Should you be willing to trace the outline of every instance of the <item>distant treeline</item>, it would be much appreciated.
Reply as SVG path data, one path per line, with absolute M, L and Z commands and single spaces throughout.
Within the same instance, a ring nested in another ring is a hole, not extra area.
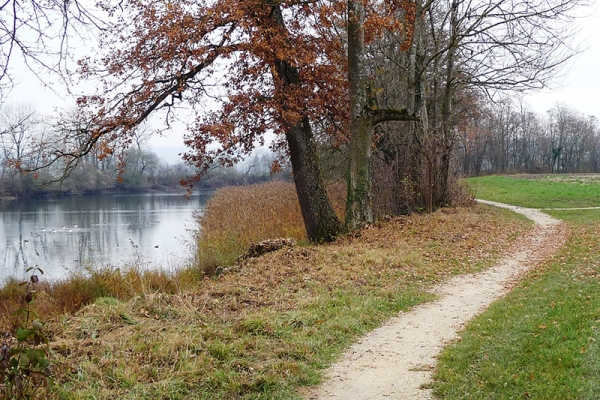
M 184 180 L 189 181 L 196 171 L 182 162 L 170 164 L 161 160 L 157 154 L 144 146 L 148 136 L 147 132 L 141 131 L 129 149 L 121 152 L 121 158 L 111 155 L 99 158 L 92 153 L 82 157 L 67 176 L 63 176 L 66 166 L 59 163 L 32 173 L 22 174 L 18 166 L 26 165 L 29 169 L 45 164 L 40 149 L 46 143 L 60 139 L 56 127 L 44 117 L 37 114 L 31 107 L 24 105 L 13 106 L 4 104 L 0 110 L 0 198 L 18 198 L 63 195 L 72 195 L 114 192 L 132 192 L 178 190 L 182 189 L 180 182 Z M 250 184 L 288 177 L 290 173 L 270 174 L 270 167 L 276 156 L 271 153 L 266 152 L 255 154 L 244 161 L 236 168 L 226 168 L 217 164 L 196 184 L 197 188 L 215 189 L 224 186 Z
M 500 103 L 489 103 L 466 118 L 467 123 L 461 126 L 457 146 L 459 166 L 465 176 L 475 176 L 484 174 L 521 172 L 528 173 L 600 173 L 600 126 L 596 117 L 585 115 L 562 104 L 558 104 L 543 115 L 534 112 L 526 106 L 508 100 Z
M 115 192 L 134 192 L 182 190 L 181 181 L 190 179 L 195 173 L 194 169 L 182 163 L 170 164 L 163 162 L 153 151 L 141 149 L 128 150 L 124 169 L 120 174 L 113 159 L 98 160 L 92 157 L 83 158 L 77 166 L 63 180 L 57 180 L 58 173 L 54 174 L 49 170 L 43 170 L 37 173 L 22 174 L 10 167 L 10 163 L 4 162 L 0 171 L 0 198 L 15 198 L 106 193 Z M 215 189 L 226 186 L 245 185 L 264 182 L 274 179 L 286 179 L 290 173 L 271 174 L 268 168 L 273 159 L 269 156 L 256 156 L 246 161 L 243 165 L 247 169 L 235 168 L 226 168 L 216 164 L 194 187 L 205 189 Z

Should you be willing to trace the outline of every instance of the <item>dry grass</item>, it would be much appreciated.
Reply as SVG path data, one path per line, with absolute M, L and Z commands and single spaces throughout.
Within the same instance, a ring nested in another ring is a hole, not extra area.
M 564 174 L 563 173 L 559 174 L 525 174 L 505 175 L 508 177 L 519 179 L 526 179 L 542 181 L 547 182 L 552 182 L 573 183 L 587 185 L 600 184 L 600 174 L 594 173 L 568 173 Z
M 124 301 L 139 295 L 148 295 L 156 292 L 172 294 L 194 287 L 205 274 L 211 276 L 218 265 L 232 265 L 236 259 L 247 250 L 251 243 L 270 238 L 291 237 L 302 242 L 306 237 L 294 185 L 288 182 L 271 182 L 265 184 L 242 187 L 231 187 L 219 190 L 213 199 L 208 204 L 206 212 L 199 220 L 202 226 L 202 233 L 198 242 L 198 267 L 183 269 L 173 274 L 158 270 L 145 270 L 134 265 L 122 268 L 105 267 L 88 269 L 87 273 L 73 275 L 61 281 L 50 283 L 43 282 L 38 285 L 40 301 L 35 305 L 39 313 L 50 318 L 54 316 L 74 313 L 83 306 L 94 302 L 96 298 L 111 297 Z M 19 281 L 9 280 L 0 291 L 0 332 L 12 330 L 14 324 L 13 311 L 19 308 L 24 294 Z M 341 218 L 344 207 L 344 186 L 334 185 L 329 188 L 330 195 Z
M 106 297 L 112 297 L 125 301 L 137 296 L 159 292 L 173 294 L 180 291 L 181 287 L 191 287 L 202 279 L 202 275 L 192 270 L 183 270 L 174 275 L 161 270 L 142 270 L 135 267 L 121 269 L 117 268 L 106 267 L 97 269 L 90 269 L 86 275 L 80 274 L 73 275 L 63 280 L 51 283 L 41 281 L 37 286 L 38 296 L 35 306 L 38 313 L 46 318 L 75 313 L 83 306 L 94 302 L 97 298 Z M 24 294 L 24 290 L 19 281 L 12 279 L 0 291 L 0 332 L 12 330 L 15 322 L 11 312 L 19 308 Z
M 246 251 L 251 244 L 262 240 L 278 238 L 292 238 L 299 242 L 306 242 L 306 233 L 294 185 L 290 182 L 277 181 L 256 185 L 237 187 L 229 187 L 219 190 L 208 203 L 204 212 L 198 219 L 201 230 L 198 240 L 197 254 L 199 267 L 208 275 L 212 275 L 218 266 L 232 265 L 238 257 Z M 340 185 L 329 186 L 329 193 L 337 213 L 342 218 L 345 205 L 344 186 Z
M 62 366 L 57 372 L 59 383 L 57 397 L 66 399 L 103 398 L 287 399 L 296 397 L 298 387 L 317 384 L 322 370 L 354 339 L 400 310 L 405 310 L 432 297 L 423 290 L 428 286 L 453 274 L 475 271 L 490 265 L 530 224 L 503 211 L 484 207 L 449 209 L 429 215 L 418 215 L 381 222 L 329 245 L 289 248 L 246 262 L 219 278 L 205 279 L 195 288 L 173 294 L 156 292 L 136 297 L 127 302 L 103 298 L 72 316 L 52 322 L 48 327 L 53 340 L 53 347 Z

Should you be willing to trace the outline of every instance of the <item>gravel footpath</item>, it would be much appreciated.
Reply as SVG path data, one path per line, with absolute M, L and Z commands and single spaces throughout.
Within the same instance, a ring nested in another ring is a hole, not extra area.
M 458 276 L 440 286 L 434 288 L 433 292 L 439 295 L 438 300 L 415 307 L 410 312 L 402 313 L 386 322 L 384 326 L 372 331 L 347 350 L 342 360 L 331 367 L 327 374 L 329 378 L 322 386 L 305 392 L 305 397 L 312 400 L 323 399 L 365 400 L 370 399 L 432 399 L 431 390 L 421 389 L 422 385 L 430 381 L 436 358 L 446 343 L 458 337 L 457 332 L 476 315 L 482 312 L 494 301 L 506 294 L 521 275 L 558 250 L 566 241 L 567 229 L 560 221 L 537 210 L 478 200 L 478 202 L 510 209 L 533 220 L 536 225 L 534 229 L 519 239 L 517 244 L 493 267 L 481 273 Z

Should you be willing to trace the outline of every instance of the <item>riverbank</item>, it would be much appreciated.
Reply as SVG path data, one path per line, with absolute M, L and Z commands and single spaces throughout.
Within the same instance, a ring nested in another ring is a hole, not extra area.
M 489 267 L 531 224 L 510 213 L 486 207 L 445 209 L 434 214 L 395 218 L 368 227 L 353 235 L 324 246 L 304 246 L 285 249 L 248 261 L 213 279 L 181 281 L 167 290 L 144 284 L 131 299 L 108 293 L 73 314 L 48 317 L 46 328 L 57 363 L 56 376 L 59 397 L 80 398 L 93 395 L 102 398 L 275 398 L 295 398 L 299 387 L 317 384 L 325 366 L 356 338 L 393 315 L 431 298 L 426 288 L 456 274 L 478 271 Z
M 0 202 L 5 202 L 26 200 L 55 199 L 59 199 L 74 196 L 89 196 L 112 195 L 135 194 L 172 193 L 181 193 L 183 197 L 187 193 L 186 188 L 180 186 L 156 187 L 152 187 L 140 189 L 135 189 L 131 188 L 127 189 L 117 188 L 106 189 L 88 190 L 80 192 L 60 191 L 46 192 L 46 191 L 35 193 L 25 196 L 4 196 L 0 195 Z M 216 189 L 196 189 L 195 192 L 211 192 Z
M 289 175 L 282 172 L 276 174 L 248 175 L 232 172 L 228 174 L 214 176 L 208 175 L 196 182 L 191 174 L 172 176 L 168 179 L 156 180 L 152 183 L 148 182 L 142 184 L 138 182 L 120 181 L 114 177 L 106 181 L 93 183 L 99 178 L 79 177 L 68 177 L 79 184 L 67 184 L 63 185 L 58 182 L 47 183 L 37 182 L 28 177 L 27 184 L 11 184 L 5 180 L 0 179 L 0 202 L 5 201 L 35 199 L 53 199 L 71 196 L 87 196 L 117 194 L 173 193 L 186 193 L 190 187 L 184 182 L 193 183 L 192 191 L 199 192 L 215 191 L 223 188 L 233 186 L 246 186 L 264 183 L 272 181 L 290 181 Z

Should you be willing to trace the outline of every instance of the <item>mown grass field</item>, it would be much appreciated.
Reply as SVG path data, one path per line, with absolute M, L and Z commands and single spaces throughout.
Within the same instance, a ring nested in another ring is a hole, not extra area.
M 474 319 L 461 334 L 461 339 L 445 350 L 441 356 L 433 387 L 437 396 L 446 399 L 511 399 L 524 398 L 547 399 L 599 399 L 600 393 L 600 210 L 580 210 L 566 211 L 550 210 L 546 212 L 568 223 L 571 233 L 566 246 L 551 260 L 527 276 L 508 296 L 492 305 L 487 311 Z M 600 206 L 600 181 L 597 176 L 557 176 L 549 178 L 533 179 L 517 179 L 509 177 L 489 177 L 473 179 L 478 197 L 523 206 L 543 208 L 591 207 Z
M 526 175 L 504 176 L 488 176 L 469 179 L 468 181 L 475 197 L 520 206 L 534 208 L 571 208 L 600 206 L 600 175 L 593 175 L 581 174 L 579 175 Z
M 474 206 L 441 210 L 432 214 L 388 219 L 328 245 L 305 245 L 284 249 L 235 266 L 214 278 L 198 279 L 199 273 L 185 271 L 171 278 L 155 273 L 148 277 L 141 271 L 99 271 L 87 281 L 62 282 L 59 291 L 52 287 L 42 288 L 38 296 L 46 331 L 51 341 L 49 358 L 56 362 L 54 369 L 56 385 L 51 397 L 61 399 L 290 399 L 301 398 L 302 388 L 318 384 L 326 367 L 337 358 L 348 345 L 401 310 L 406 310 L 433 297 L 425 289 L 452 275 L 477 271 L 488 267 L 524 232 L 531 228 L 531 223 L 512 213 L 490 207 Z M 236 216 L 228 204 L 212 204 L 214 219 L 208 226 L 240 229 L 245 232 L 256 232 L 254 220 L 276 221 L 289 216 L 271 216 L 268 210 L 294 210 L 293 205 L 280 205 L 281 199 L 294 196 L 270 196 L 271 189 L 278 193 L 287 188 L 277 186 L 252 192 L 263 194 L 276 203 L 241 209 L 250 225 L 225 223 L 222 218 Z M 83 307 L 63 313 L 56 296 L 74 297 L 78 288 L 87 288 Z M 218 249 L 218 255 L 229 253 L 209 241 L 202 244 L 205 249 Z M 225 232 L 212 234 L 229 236 L 234 241 L 243 240 Z M 227 203 L 229 196 L 219 196 L 217 201 Z M 215 262 L 215 252 L 209 252 L 209 262 Z M 0 293 L 10 300 L 10 291 Z M 51 304 L 59 304 L 56 308 L 42 308 Z M 267 229 L 262 234 L 275 235 Z M 13 295 L 19 287 L 11 286 Z

